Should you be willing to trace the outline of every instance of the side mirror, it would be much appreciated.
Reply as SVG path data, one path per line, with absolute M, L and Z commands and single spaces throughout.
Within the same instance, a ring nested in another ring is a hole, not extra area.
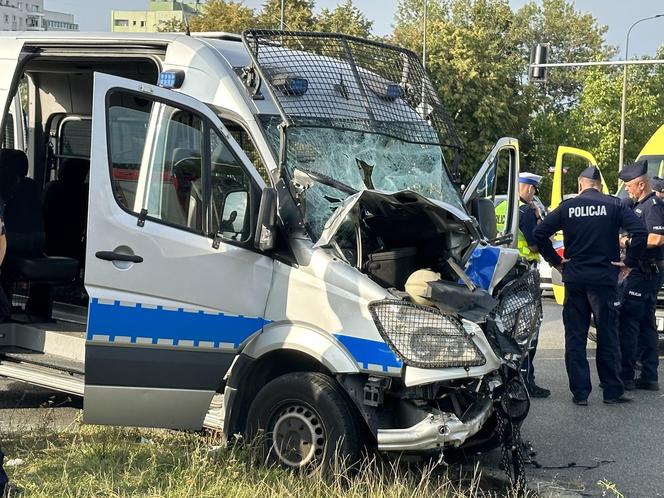
M 254 246 L 261 251 L 268 251 L 274 248 L 275 244 L 276 234 L 275 228 L 277 211 L 277 194 L 276 189 L 267 186 L 262 193 L 258 216 L 258 220 L 254 242 Z

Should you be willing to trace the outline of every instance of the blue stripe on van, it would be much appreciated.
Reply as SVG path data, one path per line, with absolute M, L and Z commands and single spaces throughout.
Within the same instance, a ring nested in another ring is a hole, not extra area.
M 369 369 L 369 365 L 376 365 L 381 366 L 383 371 L 387 372 L 389 367 L 402 368 L 402 363 L 390 348 L 384 341 L 375 341 L 356 337 L 341 335 L 334 335 L 347 349 L 356 360 L 365 369 Z
M 121 305 L 119 301 L 109 304 L 100 303 L 96 297 L 90 301 L 87 339 L 91 340 L 95 335 L 109 336 L 109 341 L 114 343 L 116 336 L 130 337 L 131 343 L 136 343 L 138 338 L 146 338 L 156 344 L 161 340 L 172 341 L 173 346 L 182 341 L 192 341 L 196 348 L 201 342 L 212 343 L 218 348 L 221 343 L 232 344 L 235 349 L 251 335 L 261 329 L 268 321 L 263 318 L 227 315 L 220 313 L 209 313 L 202 311 L 186 311 L 182 308 L 175 310 L 165 309 L 161 306 L 145 307 L 139 303 L 134 305 Z

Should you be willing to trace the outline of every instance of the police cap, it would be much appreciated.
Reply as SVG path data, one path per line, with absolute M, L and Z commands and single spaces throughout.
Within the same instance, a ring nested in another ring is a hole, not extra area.
M 660 177 L 656 176 L 652 178 L 651 184 L 652 190 L 656 192 L 663 193 L 664 193 L 664 179 Z
M 627 182 L 647 174 L 647 161 L 641 161 L 631 164 L 625 165 L 619 173 L 619 177 L 622 181 Z
M 542 180 L 542 176 L 533 173 L 527 172 L 523 172 L 519 174 L 519 183 L 527 184 L 532 185 L 537 189 L 539 188 L 541 180 Z
M 580 177 L 585 178 L 596 181 L 601 180 L 601 176 L 599 168 L 595 166 L 590 166 L 583 170 L 579 176 Z

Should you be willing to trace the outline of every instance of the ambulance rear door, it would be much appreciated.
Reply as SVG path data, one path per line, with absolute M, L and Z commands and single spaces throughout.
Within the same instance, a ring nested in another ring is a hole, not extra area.
M 554 209 L 565 199 L 576 196 L 578 192 L 577 181 L 579 174 L 588 166 L 597 166 L 601 170 L 595 157 L 588 151 L 578 148 L 566 146 L 558 146 L 556 161 L 553 170 L 553 175 L 550 210 Z M 561 275 L 557 270 L 552 268 L 551 272 L 552 286 L 555 298 L 559 305 L 564 302 L 564 288 Z M 555 237 L 554 245 L 559 251 L 563 251 L 562 245 L 563 235 L 559 232 Z M 602 191 L 606 194 L 610 193 L 602 174 Z

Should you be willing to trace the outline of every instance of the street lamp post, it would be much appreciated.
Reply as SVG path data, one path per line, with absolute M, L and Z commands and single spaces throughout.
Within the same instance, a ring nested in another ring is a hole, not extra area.
M 619 157 L 619 171 L 623 168 L 624 161 L 625 125 L 626 102 L 627 84 L 627 77 L 628 65 L 624 64 L 621 106 L 620 134 Z M 624 60 L 627 61 L 628 55 L 629 37 L 632 29 L 638 24 L 644 21 L 662 17 L 664 17 L 664 14 L 658 14 L 653 16 L 643 18 L 636 21 L 629 27 L 626 38 L 625 51 L 625 55 Z

